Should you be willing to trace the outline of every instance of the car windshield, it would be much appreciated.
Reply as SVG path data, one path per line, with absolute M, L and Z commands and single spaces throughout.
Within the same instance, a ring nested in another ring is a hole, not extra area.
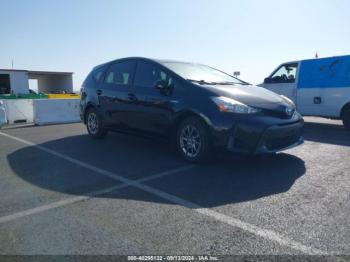
M 205 65 L 180 62 L 162 62 L 162 64 L 182 77 L 190 81 L 197 82 L 200 84 L 238 84 L 243 85 L 248 84 L 240 80 L 223 72 Z

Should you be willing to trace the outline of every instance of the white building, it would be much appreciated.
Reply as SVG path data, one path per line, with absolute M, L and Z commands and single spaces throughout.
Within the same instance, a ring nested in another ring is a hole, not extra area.
M 59 72 L 37 71 L 22 70 L 8 69 L 0 69 L 0 94 L 8 94 L 12 93 L 17 94 L 29 94 L 29 79 L 33 79 L 37 80 L 37 91 L 43 93 L 73 93 L 73 85 L 72 72 Z

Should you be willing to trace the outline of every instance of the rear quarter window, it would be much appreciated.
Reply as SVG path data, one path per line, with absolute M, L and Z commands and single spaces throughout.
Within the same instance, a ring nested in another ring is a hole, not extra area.
M 87 87 L 91 87 L 98 83 L 100 79 L 101 79 L 104 74 L 105 70 L 107 66 L 100 66 L 98 67 L 93 69 L 89 74 L 85 80 L 83 84 L 83 86 Z
M 101 69 L 99 70 L 94 70 L 92 73 L 93 80 L 97 82 L 99 81 L 99 78 L 100 80 L 103 73 L 103 70 Z

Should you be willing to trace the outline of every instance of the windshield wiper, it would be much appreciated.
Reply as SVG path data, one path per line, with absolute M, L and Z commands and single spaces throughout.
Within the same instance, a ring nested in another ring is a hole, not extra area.
M 232 82 L 226 81 L 228 82 L 218 82 L 215 84 L 222 85 L 235 85 L 238 83 Z
M 215 84 L 220 85 L 252 85 L 246 82 L 237 83 L 235 82 L 231 82 L 227 81 L 229 82 L 218 82 Z
M 201 85 L 215 85 L 219 83 L 214 82 L 210 82 L 203 80 L 188 79 L 185 79 L 192 82 L 199 83 Z

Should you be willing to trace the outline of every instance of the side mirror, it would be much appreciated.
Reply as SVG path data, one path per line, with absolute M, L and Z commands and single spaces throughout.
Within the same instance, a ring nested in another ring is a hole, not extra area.
M 240 76 L 240 71 L 235 71 L 233 74 L 233 76 L 237 78 L 238 77 Z
M 167 89 L 168 88 L 168 84 L 167 81 L 163 80 L 158 80 L 155 84 L 155 88 L 162 91 L 163 90 Z

